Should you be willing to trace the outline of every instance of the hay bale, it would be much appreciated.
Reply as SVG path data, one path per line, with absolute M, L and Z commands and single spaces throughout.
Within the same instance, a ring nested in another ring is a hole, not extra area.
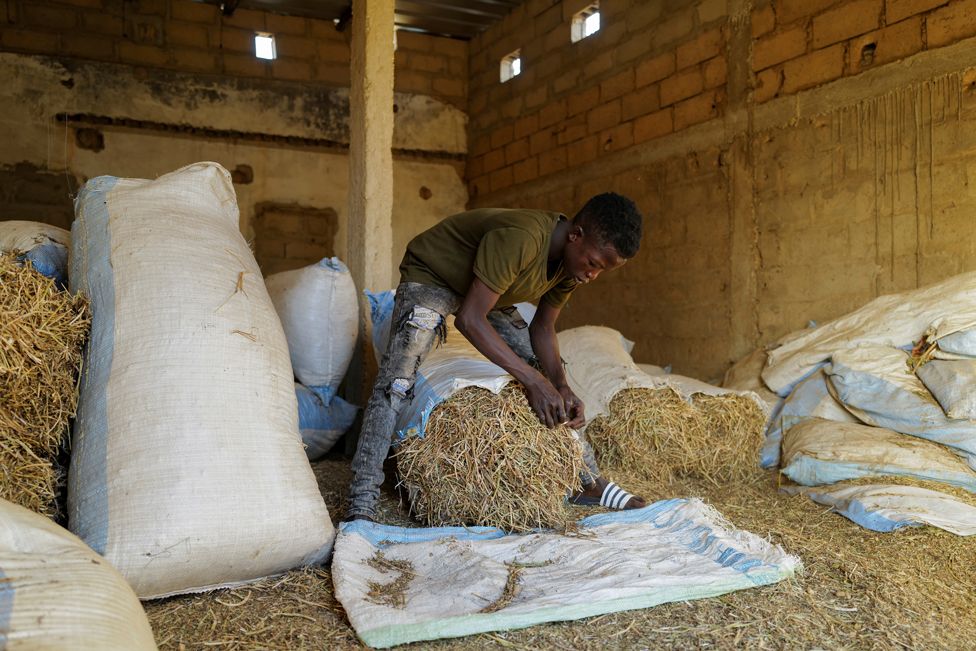
M 67 433 L 69 418 L 75 415 L 78 397 L 77 384 L 82 348 L 89 332 L 90 316 L 86 299 L 57 290 L 54 281 L 33 270 L 31 265 L 19 266 L 14 253 L 0 255 L 0 497 L 44 515 L 57 515 L 56 497 L 64 473 L 55 461 Z
M 602 466 L 606 469 L 624 470 L 655 482 L 669 484 L 680 478 L 701 479 L 714 484 L 752 480 L 759 475 L 758 456 L 766 414 L 754 399 L 737 394 L 711 395 L 700 393 L 692 394 L 690 403 L 673 387 L 622 389 L 609 402 L 609 413 L 596 418 L 588 425 L 586 433 Z
M 396 455 L 400 480 L 410 491 L 414 513 L 431 526 L 467 524 L 494 526 L 511 531 L 524 531 L 542 527 L 563 527 L 573 519 L 566 506 L 565 496 L 580 489 L 580 473 L 585 469 L 581 448 L 572 430 L 563 426 L 550 429 L 538 421 L 520 387 L 511 383 L 498 395 L 486 389 L 475 387 L 461 389 L 431 411 L 424 437 L 410 437 L 401 444 Z

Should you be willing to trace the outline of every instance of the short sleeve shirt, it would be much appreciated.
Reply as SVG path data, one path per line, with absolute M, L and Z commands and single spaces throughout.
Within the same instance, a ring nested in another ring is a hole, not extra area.
M 401 282 L 416 282 L 448 288 L 463 296 L 467 293 L 475 277 L 501 296 L 495 306 L 503 307 L 526 301 L 544 301 L 557 309 L 565 304 L 578 283 L 564 273 L 561 261 L 550 274 L 548 258 L 552 233 L 557 223 L 566 218 L 559 213 L 537 210 L 509 209 L 478 209 L 454 215 L 415 237 L 409 244 L 400 267 Z

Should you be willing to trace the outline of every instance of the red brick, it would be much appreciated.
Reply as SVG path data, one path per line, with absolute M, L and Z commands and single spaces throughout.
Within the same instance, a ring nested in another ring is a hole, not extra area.
M 530 135 L 538 130 L 538 114 L 534 113 L 532 114 L 523 116 L 516 120 L 514 124 L 514 132 L 513 134 L 515 138 L 522 138 Z
M 222 54 L 222 62 L 225 73 L 235 76 L 248 77 L 267 77 L 270 70 L 270 62 L 258 59 L 251 55 L 228 53 Z
M 513 179 L 516 184 L 530 181 L 538 177 L 539 173 L 538 168 L 538 157 L 532 157 L 513 165 Z
M 468 42 L 451 38 L 432 37 L 430 40 L 434 50 L 453 58 L 467 59 L 469 51 Z
M 253 54 L 255 49 L 254 42 L 255 33 L 251 31 L 229 28 L 222 28 L 216 35 L 221 50 L 228 51 Z M 276 48 L 280 50 L 276 42 Z
M 545 84 L 538 84 L 534 89 L 528 92 L 525 96 L 525 106 L 528 108 L 535 108 L 544 104 L 548 98 L 548 90 Z
M 435 94 L 444 96 L 455 97 L 465 97 L 465 85 L 463 80 L 438 77 L 434 77 L 432 81 L 432 89 Z
M 752 11 L 751 16 L 751 34 L 753 39 L 757 38 L 770 32 L 775 28 L 775 15 L 772 6 L 768 5 L 766 7 Z
M 660 89 L 661 106 L 666 106 L 695 95 L 701 92 L 703 88 L 703 80 L 701 72 L 697 66 L 671 76 L 661 82 Z
M 762 103 L 771 99 L 777 95 L 782 87 L 783 75 L 782 70 L 777 68 L 771 68 L 759 72 L 756 76 L 756 86 L 753 95 L 753 100 L 757 103 Z
M 662 45 L 674 42 L 682 39 L 691 34 L 694 28 L 694 8 L 690 7 L 682 11 L 668 13 L 666 18 L 655 25 L 653 32 L 653 38 L 657 44 Z
M 170 14 L 172 19 L 186 21 L 203 23 L 212 25 L 216 23 L 218 13 L 218 9 L 215 5 L 205 4 L 189 0 L 174 0 L 171 5 Z
M 50 30 L 69 30 L 77 26 L 77 12 L 74 8 L 41 5 L 37 4 L 25 4 L 22 9 L 26 24 L 33 27 L 38 27 Z
M 179 22 L 170 21 L 165 27 L 166 41 L 168 44 L 200 48 L 209 48 L 209 28 L 200 24 Z
M 319 20 L 308 18 L 307 21 L 310 36 L 315 38 L 336 41 L 346 42 L 346 35 L 337 30 L 333 21 L 329 20 Z M 403 32 L 398 32 L 398 40 L 402 36 Z
M 300 59 L 290 58 L 277 58 L 272 63 L 272 75 L 278 79 L 302 81 L 312 79 L 313 75 L 312 66 L 306 61 Z
M 807 44 L 807 32 L 805 27 L 795 27 L 762 39 L 756 42 L 753 49 L 752 60 L 753 70 L 758 71 L 799 56 L 806 52 Z
M 28 30 L 15 30 L 5 29 L 0 34 L 4 48 L 15 50 L 45 53 L 53 53 L 57 51 L 59 38 L 57 33 L 32 31 Z
M 229 16 L 222 16 L 222 24 L 226 26 L 236 27 L 249 30 L 255 30 L 266 31 L 266 13 L 262 11 L 238 8 Z
M 619 65 L 645 55 L 650 51 L 653 44 L 652 40 L 645 32 L 638 32 L 620 45 L 615 48 L 615 63 Z
M 636 143 L 644 142 L 673 132 L 673 123 L 672 110 L 669 108 L 666 109 L 641 117 L 634 121 L 634 139 Z
M 350 49 L 345 43 L 332 41 L 319 40 L 316 44 L 317 54 L 317 59 L 347 65 L 350 63 Z M 399 70 L 395 73 L 399 75 Z
M 563 146 L 542 153 L 539 157 L 539 169 L 540 177 L 563 170 L 567 167 L 567 147 Z
M 612 69 L 613 65 L 613 49 L 608 49 L 593 58 L 583 66 L 583 70 L 584 78 L 591 78 L 602 74 Z
M 551 130 L 543 130 L 533 134 L 530 138 L 530 154 L 537 155 L 556 147 L 556 137 Z
M 315 57 L 317 53 L 317 43 L 312 39 L 301 36 L 296 36 L 287 34 L 275 35 L 275 47 L 277 56 L 306 59 L 310 59 Z
M 350 70 L 348 65 L 339 65 L 326 62 L 318 62 L 315 67 L 315 79 L 326 83 L 334 87 L 344 87 L 348 88 L 350 83 Z
M 704 85 L 706 89 L 713 88 L 725 84 L 727 77 L 727 65 L 724 57 L 720 56 L 712 59 L 706 62 L 703 67 Z
M 548 104 L 539 111 L 539 127 L 544 128 L 561 121 L 567 116 L 567 105 L 565 100 L 559 100 Z
M 850 42 L 848 46 L 849 65 L 848 70 L 852 73 L 857 73 L 866 68 L 905 58 L 923 49 L 922 34 L 922 16 L 916 16 L 909 19 L 863 36 Z M 873 52 L 865 54 L 865 48 L 870 45 L 874 46 Z
M 676 51 L 677 69 L 680 70 L 716 56 L 722 51 L 723 39 L 721 29 L 716 28 L 704 32 L 694 39 L 679 46 Z
M 557 95 L 561 94 L 576 87 L 582 72 L 578 68 L 572 67 L 569 70 L 553 79 L 552 85 L 553 93 Z
M 601 132 L 599 135 L 600 148 L 605 152 L 621 150 L 634 144 L 633 127 L 633 122 L 626 122 Z
M 946 45 L 972 35 L 976 32 L 976 0 L 961 0 L 934 12 L 926 17 L 927 41 L 928 48 Z
M 505 148 L 505 158 L 506 164 L 511 165 L 529 157 L 529 142 L 528 138 L 522 138 L 508 144 Z
M 856 0 L 851 2 L 846 2 L 838 7 L 815 17 L 813 21 L 813 49 L 819 49 L 837 42 L 877 29 L 881 23 L 882 0 Z
M 513 134 L 514 132 L 512 124 L 507 124 L 495 129 L 491 134 L 490 140 L 492 149 L 498 149 L 502 147 L 513 140 Z
M 567 162 L 569 167 L 577 167 L 593 160 L 597 158 L 599 154 L 599 138 L 596 134 L 585 139 L 577 141 L 567 146 Z
M 431 78 L 428 75 L 410 70 L 398 71 L 395 75 L 394 83 L 397 90 L 424 94 L 429 94 L 432 90 Z
M 886 6 L 885 17 L 886 23 L 890 25 L 910 16 L 938 7 L 948 4 L 950 0 L 886 0 Z
M 218 69 L 217 64 L 217 56 L 212 51 L 202 50 L 188 50 L 178 49 L 173 54 L 175 65 L 182 69 L 198 71 L 215 71 Z
M 471 140 L 471 144 L 469 152 L 471 156 L 481 156 L 489 152 L 491 148 L 490 143 L 490 134 L 482 134 L 475 137 Z
M 152 46 L 135 44 L 130 42 L 123 41 L 118 43 L 118 54 L 122 61 L 128 63 L 152 66 L 165 66 L 168 62 L 168 54 L 164 49 Z
M 87 11 L 81 13 L 81 29 L 88 32 L 117 37 L 121 37 L 124 32 L 124 24 L 121 16 L 110 15 L 103 11 Z
M 600 106 L 587 113 L 587 126 L 590 133 L 595 134 L 620 123 L 621 115 L 621 103 L 619 99 L 614 101 Z
M 483 173 L 483 166 L 484 162 L 482 156 L 474 156 L 468 155 L 465 174 L 467 178 L 473 178 L 479 176 Z
M 427 54 L 411 53 L 409 59 L 409 65 L 414 69 L 433 73 L 442 74 L 446 72 L 447 68 L 447 61 L 444 56 L 433 54 Z
M 637 87 L 644 86 L 661 80 L 672 74 L 675 70 L 675 53 L 669 52 L 642 62 L 637 67 L 635 73 L 635 82 Z
M 504 151 L 501 149 L 497 149 L 488 152 L 484 158 L 484 171 L 488 173 L 501 168 L 505 165 Z
M 513 185 L 513 171 L 511 167 L 506 167 L 492 173 L 490 176 L 490 185 L 492 193 Z
M 584 137 L 588 134 L 587 123 L 585 114 L 580 114 L 562 122 L 556 136 L 558 144 L 566 144 L 580 139 Z
M 607 79 L 600 84 L 600 101 L 605 103 L 623 95 L 634 89 L 634 70 L 629 68 Z
M 305 35 L 307 31 L 307 23 L 305 18 L 298 16 L 290 16 L 275 14 L 270 12 L 266 14 L 266 27 L 267 31 L 276 34 Z
M 789 94 L 807 88 L 816 86 L 840 77 L 843 73 L 844 67 L 844 44 L 838 44 L 822 50 L 818 50 L 800 58 L 786 62 L 784 69 L 783 92 Z
M 592 86 L 584 90 L 576 93 L 568 97 L 568 116 L 576 115 L 587 111 L 598 105 L 600 101 L 600 88 L 597 86 Z
M 103 36 L 76 32 L 61 34 L 61 50 L 67 54 L 79 57 L 101 60 L 114 60 L 114 41 Z
M 709 91 L 675 105 L 674 110 L 674 130 L 679 131 L 689 126 L 707 121 L 718 116 L 720 111 L 721 94 L 715 91 Z
M 783 25 L 798 19 L 819 13 L 823 10 L 837 4 L 841 0 L 774 0 L 774 5 L 778 24 Z
M 659 86 L 655 84 L 656 85 L 646 86 L 623 97 L 622 101 L 621 120 L 628 121 L 636 117 L 658 110 L 660 106 Z

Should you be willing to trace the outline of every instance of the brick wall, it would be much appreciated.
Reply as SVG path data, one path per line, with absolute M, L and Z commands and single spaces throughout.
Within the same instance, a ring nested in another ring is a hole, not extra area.
M 345 34 L 337 32 L 332 22 L 238 8 L 231 17 L 221 15 L 216 6 L 187 0 L 7 0 L 0 10 L 0 50 L 26 53 L 54 55 L 200 73 L 294 81 L 311 81 L 337 87 L 349 86 L 349 48 Z M 467 47 L 466 42 L 403 32 L 398 35 L 395 88 L 399 91 L 435 96 L 463 108 L 466 103 Z M 253 54 L 254 31 L 268 31 L 275 35 L 278 58 L 273 61 L 258 60 Z

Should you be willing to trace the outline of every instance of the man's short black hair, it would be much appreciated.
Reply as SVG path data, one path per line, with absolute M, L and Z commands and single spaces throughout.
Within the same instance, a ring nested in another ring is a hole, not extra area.
M 628 198 L 613 192 L 607 192 L 595 196 L 588 200 L 574 218 L 574 222 L 582 228 L 585 235 L 592 235 L 602 244 L 612 246 L 621 257 L 628 259 L 634 257 L 639 249 L 642 232 L 642 216 L 633 201 Z

